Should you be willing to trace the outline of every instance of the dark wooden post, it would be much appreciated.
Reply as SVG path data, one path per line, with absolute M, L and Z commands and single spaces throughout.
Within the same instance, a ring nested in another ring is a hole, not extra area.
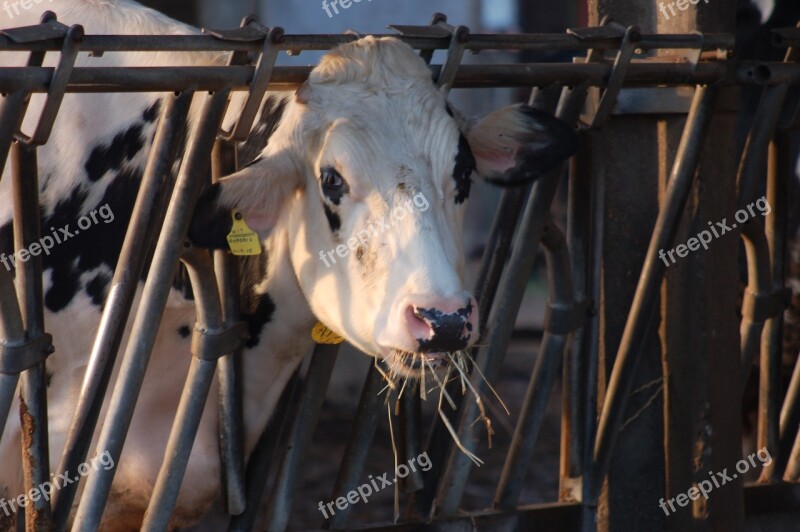
M 736 311 L 738 288 L 738 242 L 735 233 L 714 240 L 707 250 L 694 251 L 667 268 L 657 321 L 652 324 L 638 370 L 607 480 L 597 507 L 597 530 L 739 530 L 744 524 L 741 478 L 713 491 L 706 502 L 703 498 L 678 507 L 667 515 L 658 504 L 682 494 L 714 472 L 731 471 L 740 457 L 741 441 L 739 380 L 740 376 L 738 321 Z M 600 368 L 597 403 L 602 404 L 606 383 L 616 355 L 659 206 L 669 177 L 686 114 L 674 114 L 675 103 L 683 99 L 677 89 L 653 89 L 652 105 L 637 114 L 614 116 L 601 134 L 593 136 L 592 149 L 604 157 L 595 159 L 594 176 L 605 181 L 603 252 L 600 312 Z M 711 124 L 697 178 L 675 244 L 684 243 L 711 223 L 734 215 L 736 165 L 733 114 L 720 105 Z M 684 10 L 671 0 L 644 2 L 636 0 L 589 0 L 589 23 L 596 26 L 605 15 L 624 25 L 636 24 L 644 33 L 735 32 L 735 3 L 718 1 L 680 2 Z M 730 96 L 724 93 L 719 100 L 726 101 Z

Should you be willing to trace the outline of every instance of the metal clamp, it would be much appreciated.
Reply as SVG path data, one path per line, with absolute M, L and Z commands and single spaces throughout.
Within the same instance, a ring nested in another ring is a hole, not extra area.
M 566 335 L 581 327 L 589 316 L 593 306 L 590 300 L 585 299 L 568 306 L 555 306 L 550 303 L 547 305 L 544 322 L 544 330 L 554 334 Z
M 46 99 L 36 127 L 32 135 L 28 136 L 20 130 L 15 133 L 16 138 L 27 145 L 36 146 L 45 144 L 48 140 L 65 94 L 76 59 L 80 48 L 79 44 L 84 38 L 84 28 L 80 25 L 73 25 L 65 31 L 58 63 L 51 79 Z M 54 33 L 60 33 L 67 27 L 57 22 L 56 15 L 48 11 L 42 17 L 42 23 L 36 28 L 44 40 L 51 40 Z M 44 52 L 33 52 L 29 58 L 28 66 L 41 66 L 44 59 Z M 33 29 L 27 38 L 33 38 Z
M 283 41 L 284 29 L 280 27 L 268 28 L 258 23 L 253 16 L 243 19 L 241 27 L 235 30 L 207 30 L 209 34 L 220 39 L 242 41 L 250 41 L 263 40 L 262 50 L 259 55 L 255 72 L 249 86 L 248 96 L 236 122 L 230 132 L 221 132 L 220 139 L 228 141 L 245 141 L 248 136 L 269 85 L 270 78 L 279 52 L 279 44 Z
M 584 129 L 591 130 L 596 130 L 602 128 L 607 122 L 623 84 L 629 66 L 637 48 L 637 44 L 641 39 L 641 33 L 637 26 L 629 26 L 625 31 L 618 51 L 613 66 L 607 87 L 601 97 L 596 111 L 590 125 Z M 616 25 L 616 23 L 610 23 L 609 26 Z
M 26 341 L 20 344 L 11 344 L 0 342 L 0 374 L 17 375 L 45 361 L 49 355 L 53 353 L 55 349 L 52 344 L 52 335 L 45 333 L 35 339 Z
M 247 325 L 245 322 L 239 322 L 226 329 L 203 329 L 196 327 L 193 330 L 191 344 L 191 351 L 192 355 L 201 360 L 215 361 L 224 356 L 233 352 L 242 347 L 244 341 L 249 337 Z
M 742 309 L 742 315 L 753 322 L 762 323 L 773 317 L 780 316 L 789 305 L 791 295 L 791 291 L 787 287 L 767 294 L 756 294 L 748 290 L 744 293 Z

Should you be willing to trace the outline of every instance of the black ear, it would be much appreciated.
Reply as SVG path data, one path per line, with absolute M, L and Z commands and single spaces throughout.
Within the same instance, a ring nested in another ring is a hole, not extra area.
M 577 135 L 572 127 L 549 114 L 525 105 L 518 104 L 495 111 L 484 117 L 468 130 L 466 135 L 477 164 L 478 173 L 485 181 L 501 186 L 514 186 L 530 182 L 551 171 L 577 151 L 578 144 Z
M 231 211 L 222 207 L 219 202 L 220 190 L 220 184 L 216 183 L 206 190 L 198 200 L 195 211 L 189 230 L 189 240 L 196 246 L 213 249 L 227 249 L 228 244 L 226 238 L 232 228 Z
M 278 221 L 284 206 L 294 195 L 296 190 L 302 186 L 302 177 L 289 151 L 285 150 L 275 150 L 271 153 L 269 146 L 258 159 L 235 173 L 221 179 L 205 192 L 198 201 L 188 235 L 193 243 L 201 247 L 223 249 L 227 247 L 227 237 L 233 225 L 232 212 L 237 209 L 243 217 L 244 223 L 264 241 Z

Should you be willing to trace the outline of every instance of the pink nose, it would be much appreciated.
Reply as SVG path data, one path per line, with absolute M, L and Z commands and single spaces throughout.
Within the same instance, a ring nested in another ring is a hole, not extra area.
M 405 310 L 405 319 L 408 332 L 416 342 L 418 352 L 452 352 L 466 348 L 476 332 L 477 314 L 475 299 L 471 297 L 433 298 L 417 296 L 412 296 L 408 300 Z

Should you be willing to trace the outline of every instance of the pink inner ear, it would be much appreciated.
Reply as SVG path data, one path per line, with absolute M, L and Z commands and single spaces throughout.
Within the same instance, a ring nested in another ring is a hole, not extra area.
M 249 212 L 243 212 L 244 220 L 248 227 L 254 231 L 261 233 L 265 235 L 272 229 L 276 221 L 276 217 L 273 215 L 263 213 Z
M 496 151 L 490 151 L 472 150 L 481 167 L 490 169 L 493 173 L 502 174 L 507 170 L 515 166 L 514 153 L 508 154 Z

